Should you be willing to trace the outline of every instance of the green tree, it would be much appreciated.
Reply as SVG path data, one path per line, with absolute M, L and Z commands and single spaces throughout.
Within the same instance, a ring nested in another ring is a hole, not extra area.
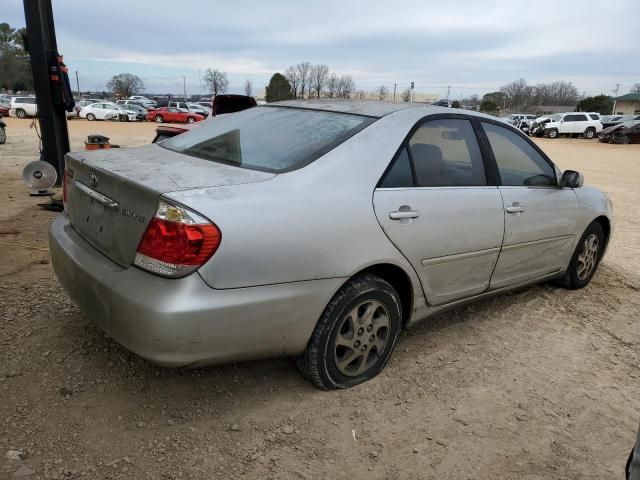
M 493 92 L 485 94 L 482 99 L 483 102 L 488 101 L 488 102 L 492 102 L 498 106 L 502 106 L 506 97 L 504 93 L 499 91 L 497 92 Z
M 9 24 L 5 23 L 0 23 L 0 73 L 0 88 L 9 89 L 15 91 L 28 90 L 32 90 L 32 78 L 30 62 L 28 54 L 25 50 L 22 38 L 26 32 L 25 28 L 17 29 L 11 28 Z
M 451 108 L 460 108 L 461 106 L 460 102 L 458 100 L 454 100 L 452 103 Z
M 112 77 L 112 78 L 107 84 L 107 88 L 112 92 L 114 96 L 119 97 L 127 98 L 144 90 L 144 82 L 136 75 L 128 73 L 122 73 Z
M 284 100 L 292 99 L 294 96 L 290 82 L 281 73 L 275 73 L 271 78 L 266 88 L 265 99 L 268 102 L 274 102 Z
M 577 105 L 575 111 L 597 112 L 601 114 L 611 114 L 613 107 L 613 101 L 611 97 L 606 95 L 596 95 L 598 96 L 587 97 L 581 100 Z
M 498 108 L 497 104 L 493 101 L 487 100 L 483 100 L 480 105 L 480 110 L 481 112 L 492 113 L 497 112 Z

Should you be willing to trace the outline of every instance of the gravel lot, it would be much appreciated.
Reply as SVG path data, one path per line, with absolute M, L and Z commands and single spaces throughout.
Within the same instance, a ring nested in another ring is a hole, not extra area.
M 45 231 L 53 215 L 35 206 L 40 200 L 27 196 L 19 178 L 23 165 L 37 157 L 37 138 L 27 120 L 8 119 L 8 143 L 0 146 L 0 198 L 5 202 L 0 217 L 0 362 L 0 480 L 22 474 L 31 479 L 212 479 L 216 478 L 263 479 L 367 478 L 372 479 L 620 479 L 640 421 L 640 248 L 640 145 L 606 145 L 580 139 L 538 140 L 559 166 L 583 171 L 587 182 L 602 188 L 612 196 L 617 225 L 609 253 L 588 288 L 572 292 L 546 284 L 481 302 L 443 315 L 403 335 L 388 368 L 375 380 L 347 391 L 320 392 L 303 380 L 290 359 L 232 365 L 202 370 L 168 370 L 155 367 L 127 352 L 82 316 L 57 284 L 50 265 Z M 75 121 L 70 122 L 72 148 L 80 148 L 88 133 L 103 133 L 122 146 L 143 145 L 152 139 L 155 125 Z

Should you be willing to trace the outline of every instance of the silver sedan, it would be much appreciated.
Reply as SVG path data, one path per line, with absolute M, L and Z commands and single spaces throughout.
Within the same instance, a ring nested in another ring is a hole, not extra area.
M 382 370 L 392 354 L 401 329 L 451 307 L 533 283 L 555 279 L 564 288 L 581 288 L 589 283 L 607 247 L 613 230 L 611 203 L 603 192 L 583 185 L 582 175 L 574 171 L 561 172 L 543 152 L 518 130 L 490 116 L 446 108 L 377 102 L 289 102 L 249 108 L 158 144 L 138 148 L 68 153 L 64 185 L 65 211 L 50 226 L 50 243 L 54 272 L 83 312 L 126 348 L 158 364 L 175 368 L 277 356 L 295 356 L 300 369 L 314 385 L 327 389 L 350 387 L 370 379 Z

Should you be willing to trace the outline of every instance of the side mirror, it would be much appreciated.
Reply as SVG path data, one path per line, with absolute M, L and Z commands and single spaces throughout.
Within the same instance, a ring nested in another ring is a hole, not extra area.
M 567 170 L 563 172 L 561 180 L 560 186 L 568 188 L 578 188 L 582 186 L 584 182 L 584 178 L 582 174 L 576 171 L 571 170 Z

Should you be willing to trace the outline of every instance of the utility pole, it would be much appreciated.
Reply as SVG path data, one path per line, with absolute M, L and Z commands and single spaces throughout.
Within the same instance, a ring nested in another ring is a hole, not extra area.
M 51 68 L 56 62 L 57 46 L 51 0 L 23 0 L 27 32 L 27 50 L 30 55 L 34 89 L 36 96 L 38 122 L 40 127 L 42 147 L 42 159 L 55 167 L 57 174 L 57 185 L 61 185 L 65 166 L 64 155 L 70 151 L 66 114 L 65 110 L 54 106 L 50 77 L 51 73 Z
M 450 93 L 451 85 L 448 85 L 447 90 L 447 101 L 449 104 L 450 97 Z
M 183 76 L 183 89 L 184 99 L 185 103 L 187 101 L 186 90 L 186 76 Z
M 397 82 L 394 82 L 394 86 L 393 99 L 394 104 L 396 101 L 396 96 Z
M 616 87 L 613 91 L 613 93 L 617 96 L 620 87 L 620 83 L 616 83 Z M 615 113 L 617 101 L 615 99 L 614 101 L 612 111 L 612 115 L 616 114 Z
M 414 82 L 412 81 L 410 85 L 410 103 L 413 103 L 413 98 Z
M 75 70 L 76 80 L 77 86 L 77 90 L 78 96 L 80 96 L 80 92 L 79 81 L 78 72 L 79 71 Z

